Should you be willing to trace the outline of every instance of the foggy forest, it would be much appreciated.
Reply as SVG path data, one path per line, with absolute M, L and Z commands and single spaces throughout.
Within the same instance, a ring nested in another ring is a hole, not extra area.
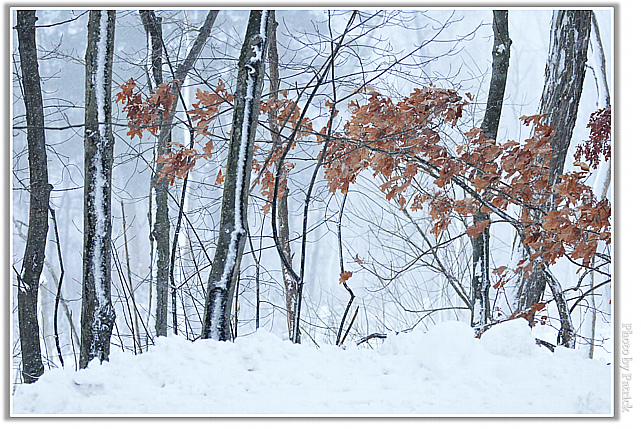
M 613 344 L 611 232 L 611 160 L 613 10 L 484 9 L 310 10 L 140 10 L 12 9 L 11 14 L 11 393 L 14 415 L 59 414 L 353 415 L 573 414 L 611 415 Z M 498 399 L 492 393 L 521 382 L 530 377 L 535 388 Z

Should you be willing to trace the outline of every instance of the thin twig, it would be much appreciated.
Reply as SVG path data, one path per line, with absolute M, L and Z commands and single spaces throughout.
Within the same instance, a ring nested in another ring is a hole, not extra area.
M 55 344 L 62 367 L 64 367 L 64 362 L 59 341 L 58 322 L 57 323 L 58 315 L 58 310 L 62 292 L 61 292 L 64 274 L 64 268 L 61 250 L 60 241 L 55 213 L 52 207 L 49 208 L 52 217 L 56 242 L 60 268 L 60 273 L 54 307 L 54 320 L 53 318 L 54 336 Z
M 387 338 L 387 334 L 381 333 L 372 333 L 362 338 L 358 341 L 355 344 L 360 345 L 370 340 L 371 339 L 385 339 Z
M 128 242 L 126 232 L 126 220 L 124 202 L 125 201 L 121 200 L 121 206 L 123 225 L 123 231 L 126 261 L 128 282 L 129 284 L 130 294 L 134 308 L 136 310 L 136 305 L 133 284 L 131 275 L 130 260 L 128 248 Z M 135 330 L 134 345 L 134 349 L 137 343 L 140 353 L 142 353 L 142 348 L 140 338 L 139 326 L 138 321 L 138 312 L 134 310 L 134 326 Z
M 346 192 L 344 195 L 343 200 L 339 214 L 338 225 L 338 235 L 339 257 L 340 266 L 341 274 L 345 273 L 344 267 L 344 263 L 342 241 L 342 217 L 348 193 Z M 350 295 L 349 301 L 344 311 L 337 335 L 336 341 L 336 345 L 341 345 L 345 338 L 341 342 L 341 337 L 343 326 L 350 308 L 355 298 L 355 296 L 351 288 L 347 284 L 347 280 L 342 282 L 344 288 L 347 290 Z
M 346 331 L 344 336 L 338 345 L 340 346 L 343 344 L 347 337 L 353 325 L 355 320 L 358 313 L 359 307 L 357 307 L 350 323 Z

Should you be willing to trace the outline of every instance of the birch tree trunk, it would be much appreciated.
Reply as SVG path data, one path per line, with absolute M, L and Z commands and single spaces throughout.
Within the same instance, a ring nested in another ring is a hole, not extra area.
M 115 11 L 92 10 L 89 15 L 88 32 L 88 41 L 86 54 L 85 107 L 85 155 L 83 273 L 80 368 L 85 368 L 92 359 L 108 360 L 111 334 L 115 319 L 115 314 L 111 300 L 111 255 L 110 251 L 112 226 L 111 219 L 111 188 L 114 142 L 111 125 L 111 90 L 115 21 Z
M 246 238 L 248 193 L 255 136 L 264 76 L 264 60 L 272 11 L 251 11 L 243 45 L 241 49 L 235 97 L 231 139 L 229 148 L 221 214 L 219 237 L 211 271 L 209 277 L 202 333 L 201 337 L 219 340 L 229 340 L 232 302 Z
M 25 383 L 33 383 L 43 374 L 44 370 L 41 354 L 37 309 L 39 280 L 44 264 L 48 222 L 49 197 L 52 187 L 48 182 L 47 160 L 45 142 L 43 106 L 36 47 L 35 23 L 37 19 L 34 10 L 24 11 L 18 10 L 17 15 L 17 30 L 27 126 L 27 135 L 30 183 L 29 222 L 25 249 L 17 294 L 19 327 L 22 361 L 22 375 Z
M 496 140 L 497 136 L 508 72 L 511 42 L 509 35 L 508 22 L 508 11 L 494 10 L 493 15 L 493 25 L 494 39 L 492 53 L 493 60 L 492 65 L 492 73 L 485 114 L 481 127 L 487 139 Z M 488 322 L 491 312 L 489 298 L 490 279 L 489 274 L 489 251 L 490 229 L 489 224 L 477 238 L 471 237 L 472 251 L 472 308 L 471 327 L 481 327 Z M 474 216 L 474 224 L 489 220 L 490 215 L 479 210 Z

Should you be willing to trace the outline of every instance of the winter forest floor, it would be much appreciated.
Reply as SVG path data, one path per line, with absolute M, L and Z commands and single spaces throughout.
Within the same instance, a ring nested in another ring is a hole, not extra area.
M 136 356 L 112 347 L 110 362 L 101 365 L 94 361 L 88 369 L 76 372 L 73 366 L 49 371 L 34 385 L 17 385 L 12 406 L 14 415 L 54 414 L 163 415 L 363 415 L 530 415 L 612 415 L 611 400 L 612 367 L 603 359 L 589 360 L 576 351 L 557 347 L 555 354 L 537 344 L 525 321 L 517 320 L 492 327 L 480 340 L 474 339 L 472 329 L 460 322 L 446 322 L 435 326 L 427 333 L 416 332 L 390 337 L 373 349 L 358 347 L 352 343 L 343 348 L 327 345 L 317 348 L 311 344 L 295 345 L 263 330 L 232 343 L 207 340 L 190 342 L 178 337 L 162 338 L 146 353 Z

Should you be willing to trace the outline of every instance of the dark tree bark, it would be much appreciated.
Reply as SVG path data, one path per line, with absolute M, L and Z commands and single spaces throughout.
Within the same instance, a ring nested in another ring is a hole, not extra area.
M 492 73 L 485 114 L 481 127 L 487 139 L 496 140 L 501 115 L 504 96 L 508 73 L 510 53 L 512 42 L 509 36 L 508 17 L 508 11 L 504 10 L 495 10 L 493 13 L 493 25 L 494 39 L 492 53 Z
M 114 142 L 111 124 L 111 90 L 115 21 L 115 11 L 92 10 L 89 16 L 87 49 L 86 53 L 85 130 L 84 237 L 83 244 L 83 278 L 81 334 L 80 367 L 85 368 L 92 359 L 108 360 L 111 334 L 115 320 L 115 314 L 111 300 L 111 188 Z
M 563 173 L 564 165 L 576 121 L 578 108 L 582 93 L 587 61 L 587 57 L 592 21 L 592 11 L 568 10 L 555 12 L 553 16 L 553 30 L 551 35 L 550 48 L 545 74 L 545 83 L 539 111 L 551 115 L 547 118 L 547 122 L 554 127 L 554 134 L 551 140 L 553 151 L 550 167 L 549 183 L 554 186 L 558 181 L 559 175 Z
M 152 235 L 156 243 L 157 266 L 156 279 L 156 297 L 155 328 L 157 336 L 167 336 L 167 315 L 169 280 L 170 238 L 170 228 L 168 202 L 168 180 L 159 176 L 158 172 L 162 169 L 162 165 L 157 165 L 151 179 L 155 194 L 156 204 L 156 215 Z M 142 10 L 140 14 L 151 45 L 151 59 L 153 83 L 156 88 L 163 83 L 162 62 L 163 52 L 162 29 L 161 19 L 152 11 Z M 167 133 L 167 141 L 158 138 L 157 147 L 157 157 L 165 154 L 168 149 L 167 144 L 171 136 Z M 163 118 L 158 118 L 159 125 L 162 129 L 164 124 Z
M 568 306 L 564 296 L 563 295 L 563 288 L 559 282 L 550 271 L 548 266 L 544 265 L 541 269 L 543 274 L 546 278 L 558 309 L 561 325 L 557 339 L 557 343 L 568 348 L 575 348 L 575 331 L 572 323 L 570 310 L 568 312 Z
M 209 278 L 202 333 L 201 338 L 213 338 L 219 340 L 229 340 L 232 302 L 246 238 L 248 193 L 255 136 L 264 76 L 264 63 L 272 11 L 251 11 L 244 41 L 241 51 L 235 96 L 231 139 L 229 148 L 221 214 L 219 238 Z
M 493 26 L 494 38 L 492 54 L 493 59 L 492 66 L 492 73 L 485 113 L 481 128 L 488 140 L 496 140 L 501 113 L 509 66 L 510 49 L 512 42 L 509 37 L 508 22 L 508 11 L 494 10 L 493 15 Z M 489 291 L 490 287 L 489 266 L 489 251 L 490 229 L 489 225 L 477 238 L 471 237 L 472 251 L 472 307 L 471 327 L 481 327 L 489 321 L 490 315 Z M 479 210 L 473 218 L 475 224 L 488 220 L 490 215 Z
M 163 82 L 162 69 L 163 43 L 162 36 L 162 18 L 156 16 L 154 12 L 150 10 L 141 10 L 140 12 L 141 20 L 149 39 L 150 49 L 153 84 L 158 87 Z
M 168 201 L 168 180 L 160 177 L 158 173 L 163 167 L 164 163 L 159 163 L 152 178 L 156 199 L 156 215 L 153 233 L 157 246 L 157 262 L 156 336 L 167 336 L 167 315 L 170 279 L 172 259 L 170 249 L 170 229 Z M 187 57 L 174 73 L 172 68 L 173 79 L 177 81 L 173 85 L 172 90 L 176 96 L 167 119 L 159 118 L 160 130 L 157 146 L 157 156 L 167 153 L 173 125 L 173 121 L 178 103 L 180 87 L 198 58 L 210 33 L 219 11 L 210 10 Z M 142 22 L 151 39 L 151 53 L 152 71 L 156 87 L 163 83 L 162 70 L 162 59 L 164 48 L 162 37 L 162 27 L 160 18 L 152 11 L 140 11 Z
M 554 134 L 551 139 L 552 153 L 548 183 L 552 186 L 557 183 L 559 175 L 563 173 L 564 164 L 575 124 L 584 81 L 592 20 L 592 11 L 566 10 L 564 11 L 555 11 L 553 15 L 549 50 L 545 73 L 545 81 L 539 111 L 549 115 L 546 119 L 547 123 L 553 126 Z M 548 277 L 544 272 L 543 267 L 536 267 L 529 278 L 521 280 L 517 298 L 518 309 L 523 310 L 542 300 Z M 555 203 L 551 200 L 546 210 L 553 209 Z
M 565 10 L 553 12 L 549 51 L 545 74 L 545 81 L 539 111 L 549 115 L 546 119 L 547 123 L 553 126 L 554 134 L 551 139 L 552 151 L 548 184 L 554 187 L 563 171 L 566 157 L 575 124 L 584 81 L 592 20 L 592 11 Z M 548 267 L 541 262 L 527 279 L 521 279 L 517 296 L 517 306 L 522 311 L 542 300 L 546 286 L 550 284 L 560 317 L 562 326 L 561 330 L 560 343 L 568 347 L 574 348 L 574 331 L 571 318 L 567 311 L 567 304 L 558 284 L 553 282 Z M 548 211 L 555 208 L 553 195 L 544 210 Z M 533 219 L 540 219 L 540 214 L 534 214 Z M 525 254 L 529 252 L 528 248 L 524 250 Z
M 17 296 L 19 328 L 23 369 L 22 373 L 25 383 L 33 383 L 43 374 L 44 370 L 41 355 L 37 310 L 39 279 L 43 268 L 48 227 L 48 219 L 49 197 L 52 187 L 48 182 L 47 160 L 45 142 L 43 106 L 36 47 L 35 23 L 37 19 L 34 10 L 26 11 L 18 10 L 17 15 L 17 28 L 27 126 L 27 138 L 30 180 L 29 225 Z

